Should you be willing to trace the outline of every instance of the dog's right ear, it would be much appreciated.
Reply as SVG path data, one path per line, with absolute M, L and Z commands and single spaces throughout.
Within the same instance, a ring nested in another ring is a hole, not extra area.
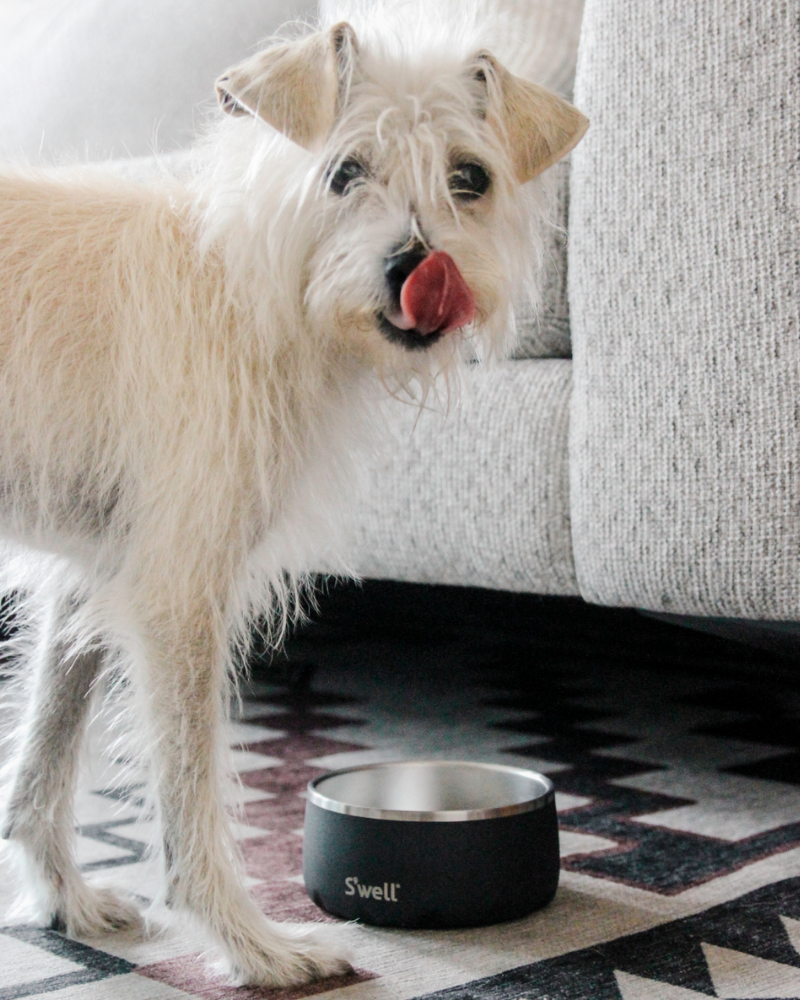
M 356 35 L 349 23 L 342 22 L 331 29 L 296 41 L 276 45 L 227 70 L 216 82 L 216 89 L 221 108 L 227 113 L 235 116 L 250 115 L 261 118 L 304 148 L 314 151 L 325 142 L 334 124 L 341 94 L 346 90 L 358 46 Z
M 524 183 L 541 173 L 568 153 L 581 140 L 590 122 L 577 108 L 549 89 L 511 74 L 488 51 L 477 52 L 471 67 L 473 78 L 479 82 L 484 93 L 484 102 L 481 112 L 507 145 L 518 181 Z

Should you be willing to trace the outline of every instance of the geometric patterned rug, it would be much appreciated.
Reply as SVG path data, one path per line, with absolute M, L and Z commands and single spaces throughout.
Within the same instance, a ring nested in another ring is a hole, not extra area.
M 516 629 L 490 612 L 481 617 L 479 600 L 458 618 L 447 588 L 393 589 L 389 620 L 378 621 L 368 593 L 330 604 L 331 616 L 289 642 L 287 661 L 256 669 L 241 716 L 230 735 L 243 785 L 243 817 L 237 829 L 254 897 L 274 919 L 334 923 L 356 961 L 353 975 L 290 990 L 231 989 L 202 971 L 198 943 L 187 928 L 145 941 L 120 935 L 78 943 L 43 927 L 0 926 L 0 999 L 47 996 L 62 1000 L 165 1000 L 182 997 L 240 1000 L 318 996 L 330 1000 L 686 1000 L 694 997 L 800 999 L 800 675 L 789 661 L 636 616 L 552 600 L 529 604 Z M 326 770 L 360 762 L 430 757 L 520 764 L 546 773 L 556 785 L 562 860 L 561 884 L 553 904 L 525 919 L 492 927 L 455 931 L 388 930 L 337 921 L 314 907 L 301 884 L 303 794 L 308 781 Z M 108 793 L 110 765 L 101 763 L 97 734 L 91 740 L 76 807 L 79 858 L 90 879 L 124 886 L 145 900 L 152 891 L 154 872 L 143 854 L 148 824 L 134 787 Z

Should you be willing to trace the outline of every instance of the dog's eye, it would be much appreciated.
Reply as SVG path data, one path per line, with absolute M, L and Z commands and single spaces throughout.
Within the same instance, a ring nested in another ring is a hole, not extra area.
M 330 174 L 330 187 L 332 191 L 338 195 L 343 195 L 350 185 L 364 177 L 366 170 L 365 166 L 358 160 L 354 158 L 349 158 L 340 162 L 336 168 Z
M 482 196 L 489 188 L 491 181 L 489 174 L 481 164 L 474 162 L 465 162 L 455 166 L 449 176 L 449 185 L 451 193 L 456 197 L 466 201 L 474 200 Z

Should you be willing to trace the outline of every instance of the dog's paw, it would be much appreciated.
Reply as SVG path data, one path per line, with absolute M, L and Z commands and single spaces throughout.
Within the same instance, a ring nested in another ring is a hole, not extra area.
M 111 889 L 81 884 L 56 905 L 53 912 L 51 926 L 73 938 L 92 938 L 122 931 L 144 932 L 144 920 L 136 906 L 119 896 Z
M 349 958 L 331 930 L 323 927 L 302 927 L 294 928 L 283 925 L 268 924 L 268 933 L 244 947 L 245 941 L 239 941 L 234 953 L 214 967 L 236 985 L 245 985 L 281 987 L 304 984 L 319 979 L 347 974 L 352 968 Z

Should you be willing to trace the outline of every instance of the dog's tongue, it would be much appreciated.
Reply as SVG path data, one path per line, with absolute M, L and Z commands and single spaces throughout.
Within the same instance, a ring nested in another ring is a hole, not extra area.
M 400 301 L 403 323 L 423 334 L 428 334 L 438 331 L 446 333 L 472 322 L 475 311 L 474 297 L 452 258 L 444 251 L 434 251 L 422 261 L 406 279 L 401 290 Z

